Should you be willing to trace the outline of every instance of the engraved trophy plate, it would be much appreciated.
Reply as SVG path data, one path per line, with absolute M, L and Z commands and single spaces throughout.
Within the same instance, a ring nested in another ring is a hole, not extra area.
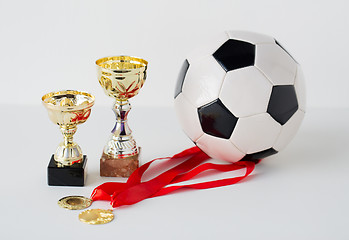
M 139 163 L 138 158 L 140 149 L 137 146 L 136 142 L 132 136 L 132 132 L 127 123 L 127 116 L 131 108 L 131 106 L 128 99 L 133 97 L 138 94 L 144 83 L 146 78 L 146 71 L 148 62 L 140 58 L 125 56 L 116 56 L 103 58 L 96 61 L 98 79 L 106 94 L 116 99 L 113 109 L 116 116 L 116 124 L 112 131 L 112 134 L 104 148 L 100 162 L 100 176 L 119 177 L 129 177 L 135 169 L 137 169 Z

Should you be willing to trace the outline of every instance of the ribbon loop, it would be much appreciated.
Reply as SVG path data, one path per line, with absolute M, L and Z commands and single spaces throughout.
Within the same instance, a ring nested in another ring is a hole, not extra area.
M 180 153 L 175 155 L 170 158 L 161 158 L 155 159 L 143 165 L 133 172 L 126 183 L 112 182 L 105 183 L 95 188 L 91 196 L 92 201 L 101 200 L 110 201 L 113 208 L 125 205 L 132 205 L 145 199 L 165 195 L 178 189 L 184 188 L 199 189 L 205 189 L 231 185 L 237 183 L 251 174 L 255 167 L 255 163 L 251 161 L 240 161 L 236 163 L 224 164 L 205 163 L 210 157 L 203 152 L 197 147 L 192 147 L 192 148 L 185 150 Z M 168 186 L 172 184 L 179 183 L 189 180 L 201 173 L 209 170 L 213 170 L 221 172 L 227 172 L 241 169 L 246 168 L 246 173 L 242 176 L 211 181 L 184 185 Z M 147 181 L 142 182 L 142 177 L 154 161 L 162 160 L 170 162 L 179 159 L 183 159 L 183 162 L 175 166 L 153 178 Z

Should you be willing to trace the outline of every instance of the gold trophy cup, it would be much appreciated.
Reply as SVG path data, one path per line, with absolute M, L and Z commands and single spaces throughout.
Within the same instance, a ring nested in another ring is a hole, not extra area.
M 131 106 L 128 99 L 133 97 L 138 94 L 144 83 L 146 78 L 146 71 L 148 62 L 140 58 L 125 56 L 115 56 L 102 58 L 96 61 L 98 79 L 106 94 L 116 99 L 113 110 L 116 115 L 116 123 L 111 135 L 103 151 L 100 161 L 100 176 L 119 177 L 129 177 L 134 170 L 138 168 L 139 162 L 138 158 L 140 149 L 138 148 L 134 139 L 132 136 L 132 132 L 127 123 L 127 116 L 131 108 Z
M 53 123 L 58 125 L 64 137 L 64 141 L 60 143 L 56 151 L 52 156 L 48 168 L 48 184 L 56 186 L 84 186 L 86 174 L 85 170 L 87 159 L 86 155 L 83 155 L 80 147 L 77 143 L 73 142 L 73 136 L 77 129 L 77 125 L 85 122 L 91 114 L 91 108 L 94 104 L 94 96 L 88 93 L 72 90 L 63 90 L 65 91 L 52 92 L 47 94 L 42 97 L 42 102 L 48 111 L 49 118 Z

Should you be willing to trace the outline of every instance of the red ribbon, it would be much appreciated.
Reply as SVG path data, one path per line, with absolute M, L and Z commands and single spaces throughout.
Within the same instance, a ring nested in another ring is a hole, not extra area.
M 145 199 L 165 195 L 180 188 L 205 189 L 218 187 L 235 184 L 248 176 L 254 169 L 255 163 L 251 161 L 247 161 L 243 160 L 235 163 L 226 164 L 202 163 L 211 158 L 203 152 L 197 147 L 193 147 L 169 158 L 161 158 L 155 159 L 143 165 L 133 172 L 126 183 L 114 182 L 107 182 L 95 188 L 90 196 L 93 201 L 100 200 L 111 201 L 111 204 L 114 208 L 125 205 L 132 205 Z M 197 175 L 208 170 L 214 170 L 222 172 L 227 172 L 241 169 L 246 168 L 246 173 L 242 176 L 192 184 L 169 186 L 167 185 L 183 182 L 193 178 Z M 167 159 L 169 162 L 177 160 L 183 160 L 181 163 L 174 167 L 147 181 L 142 181 L 142 177 L 146 171 L 154 161 Z

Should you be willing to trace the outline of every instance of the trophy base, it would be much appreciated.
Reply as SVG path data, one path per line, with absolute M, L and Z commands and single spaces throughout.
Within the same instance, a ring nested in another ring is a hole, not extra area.
M 87 170 L 86 167 L 87 161 L 87 157 L 85 154 L 81 163 L 76 163 L 70 166 L 57 166 L 57 165 L 54 159 L 54 155 L 52 155 L 51 159 L 47 168 L 48 178 L 48 185 L 53 186 L 84 186 L 86 179 L 86 174 Z
M 105 177 L 122 177 L 126 178 L 128 177 L 138 168 L 139 164 L 139 153 L 136 155 L 124 158 L 116 158 L 106 154 L 103 152 L 102 156 L 100 160 L 100 176 Z

